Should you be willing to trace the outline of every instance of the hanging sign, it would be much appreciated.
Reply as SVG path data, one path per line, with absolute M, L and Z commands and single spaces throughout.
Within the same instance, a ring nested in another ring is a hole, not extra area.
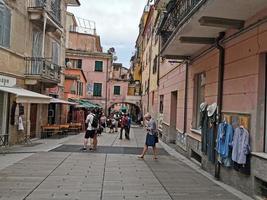
M 12 87 L 16 85 L 16 78 L 9 77 L 1 75 L 0 76 L 0 86 Z

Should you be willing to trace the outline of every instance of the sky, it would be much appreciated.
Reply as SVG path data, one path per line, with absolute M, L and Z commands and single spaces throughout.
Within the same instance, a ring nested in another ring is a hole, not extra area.
M 96 30 L 101 39 L 101 44 L 105 52 L 111 47 L 115 48 L 118 59 L 116 62 L 123 63 L 123 66 L 129 68 L 130 66 L 130 57 L 134 54 L 135 48 L 135 42 L 137 38 L 139 30 L 138 29 L 139 22 L 144 8 L 148 0 L 80 0 L 81 6 L 79 7 L 69 7 L 68 11 L 72 12 L 76 17 L 78 17 L 94 21 L 96 22 Z

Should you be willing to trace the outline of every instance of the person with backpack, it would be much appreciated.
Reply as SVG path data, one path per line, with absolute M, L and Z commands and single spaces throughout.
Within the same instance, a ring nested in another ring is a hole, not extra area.
M 95 111 L 93 110 L 91 111 L 89 111 L 89 113 L 86 119 L 87 129 L 84 138 L 84 147 L 81 149 L 84 151 L 88 150 L 87 149 L 88 140 L 90 137 L 90 150 L 95 150 L 97 146 L 97 132 L 96 132 L 98 125 L 98 119 L 95 114 Z

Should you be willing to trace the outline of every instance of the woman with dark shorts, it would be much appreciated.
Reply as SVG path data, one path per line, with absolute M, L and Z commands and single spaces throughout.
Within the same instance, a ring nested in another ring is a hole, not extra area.
M 147 151 L 149 146 L 153 147 L 154 160 L 155 159 L 157 159 L 156 150 L 157 137 L 156 132 L 156 123 L 154 119 L 153 120 L 151 116 L 148 112 L 144 117 L 145 120 L 148 121 L 147 128 L 147 132 L 145 144 L 142 154 L 139 156 L 138 157 L 143 159 Z

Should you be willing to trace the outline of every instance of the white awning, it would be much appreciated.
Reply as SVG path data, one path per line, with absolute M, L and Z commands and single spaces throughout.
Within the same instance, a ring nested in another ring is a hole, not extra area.
M 77 103 L 67 101 L 55 98 L 52 98 L 50 101 L 50 103 L 59 104 L 66 104 L 73 105 L 77 105 Z
M 16 102 L 19 103 L 27 103 L 44 104 L 49 104 L 50 102 L 51 97 L 37 93 L 25 89 L 13 87 L 4 87 L 0 86 L 0 91 L 1 91 L 9 93 L 16 95 Z

